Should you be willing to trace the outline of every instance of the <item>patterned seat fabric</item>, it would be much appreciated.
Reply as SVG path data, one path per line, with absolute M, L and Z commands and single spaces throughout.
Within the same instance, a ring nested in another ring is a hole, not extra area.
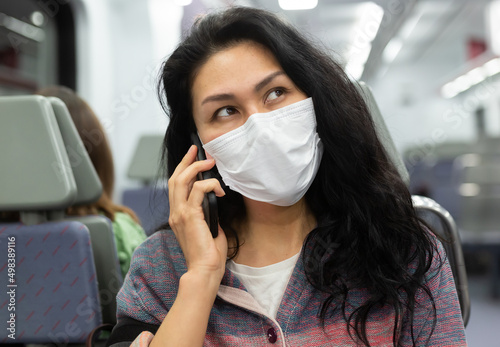
M 95 268 L 88 229 L 82 223 L 62 221 L 29 226 L 18 223 L 0 224 L 0 255 L 0 277 L 3 283 L 7 283 L 7 295 L 0 296 L 0 321 L 8 323 L 8 328 L 0 332 L 0 343 L 53 343 L 57 344 L 82 343 L 93 329 L 101 323 L 101 314 Z M 15 259 L 14 267 L 8 263 L 11 258 Z M 8 253 L 14 253 L 15 257 L 9 257 Z
M 135 189 L 124 190 L 122 203 L 131 208 L 136 213 L 140 220 L 147 235 L 150 235 L 156 231 L 158 227 L 168 222 L 169 214 L 169 205 L 167 188 L 163 189 L 155 188 L 152 186 L 148 186 Z

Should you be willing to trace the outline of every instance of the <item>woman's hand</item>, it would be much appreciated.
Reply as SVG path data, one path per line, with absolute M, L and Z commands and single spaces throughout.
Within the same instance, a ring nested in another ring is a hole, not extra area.
M 213 158 L 201 161 L 196 161 L 197 148 L 193 144 L 168 181 L 170 209 L 169 223 L 184 253 L 188 269 L 188 273 L 206 278 L 213 278 L 218 285 L 224 273 L 227 254 L 227 241 L 225 235 L 220 226 L 218 236 L 213 239 L 204 217 L 202 205 L 205 194 L 212 191 L 219 197 L 226 195 L 217 179 L 197 180 L 198 173 L 211 169 L 215 164 Z
M 197 174 L 212 168 L 215 163 L 213 159 L 199 161 L 195 161 L 197 149 L 193 144 L 168 181 L 169 190 L 170 210 L 169 223 L 182 249 L 187 263 L 188 271 L 180 278 L 178 291 L 174 303 L 151 342 L 150 347 L 163 346 L 202 346 L 204 341 L 210 313 L 222 278 L 224 273 L 227 254 L 227 241 L 223 231 L 219 225 L 218 236 L 214 239 L 204 218 L 202 204 L 205 193 L 213 191 L 218 197 L 226 195 L 216 179 L 197 181 Z

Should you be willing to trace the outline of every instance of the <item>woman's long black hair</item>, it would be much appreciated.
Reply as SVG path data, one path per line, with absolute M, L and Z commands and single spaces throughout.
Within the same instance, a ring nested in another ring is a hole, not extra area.
M 393 308 L 395 316 L 393 342 L 395 346 L 404 320 L 413 327 L 413 316 L 417 294 L 423 292 L 433 302 L 433 297 L 423 281 L 431 265 L 433 255 L 437 253 L 434 244 L 415 213 L 408 190 L 377 137 L 372 119 L 363 98 L 340 66 L 326 54 L 305 39 L 297 30 L 274 15 L 259 9 L 237 7 L 204 16 L 195 23 L 192 30 L 164 64 L 158 90 L 162 104 L 170 119 L 163 146 L 163 160 L 170 176 L 191 145 L 190 134 L 195 129 L 192 113 L 191 84 L 198 69 L 213 54 L 242 42 L 250 40 L 262 44 L 272 52 L 286 73 L 298 88 L 313 99 L 317 121 L 317 131 L 324 145 L 324 155 L 318 172 L 306 195 L 307 204 L 317 218 L 318 225 L 307 237 L 304 246 L 312 252 L 303 252 L 306 275 L 313 287 L 329 295 L 318 313 L 322 322 L 339 309 L 347 323 L 348 332 L 352 337 L 368 346 L 367 323 L 370 314 L 386 305 Z M 226 189 L 227 195 L 219 201 L 219 216 L 221 226 L 229 236 L 238 240 L 234 224 L 246 215 L 241 195 Z M 348 295 L 354 289 L 368 290 L 369 297 L 362 305 L 349 312 L 346 306 Z M 434 325 L 436 318 L 436 309 L 433 303 Z

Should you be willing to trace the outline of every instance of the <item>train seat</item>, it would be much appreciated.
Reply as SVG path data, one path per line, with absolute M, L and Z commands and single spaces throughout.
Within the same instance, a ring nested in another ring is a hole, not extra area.
M 94 259 L 96 266 L 103 322 L 114 324 L 116 320 L 116 296 L 123 282 L 111 222 L 107 217 L 91 215 L 93 216 L 64 217 L 65 220 L 79 221 L 88 227 L 90 233 Z M 102 185 L 75 126 L 65 105 L 60 99 L 53 97 L 48 97 L 56 117 L 70 162 L 70 168 L 74 175 L 77 191 L 75 198 L 72 204 L 73 206 L 89 204 L 98 200 L 102 193 Z
M 158 180 L 159 168 L 160 152 L 163 140 L 163 135 L 144 135 L 139 140 L 129 166 L 127 176 L 142 183 L 142 187 L 128 189 L 124 190 L 122 197 L 122 203 L 132 209 L 138 216 L 147 235 L 151 235 L 160 226 L 168 222 L 169 213 L 168 188 Z
M 142 187 L 124 190 L 122 200 L 123 204 L 129 207 L 137 214 L 146 233 L 149 236 L 156 231 L 158 227 L 168 222 L 169 213 L 168 188 L 160 188 L 153 186 Z
M 77 187 L 57 121 L 50 102 L 42 97 L 34 96 L 0 97 L 0 137 L 5 146 L 0 146 L 0 211 L 3 218 L 10 219 L 14 216 L 22 221 L 0 221 L 0 245 L 5 248 L 1 253 L 7 255 L 0 263 L 0 275 L 7 280 L 8 297 L 0 302 L 0 320 L 7 323 L 9 329 L 0 335 L 0 343 L 73 343 L 84 342 L 88 333 L 102 322 L 96 273 L 89 231 L 85 225 L 76 221 L 52 220 L 75 201 L 77 193 Z

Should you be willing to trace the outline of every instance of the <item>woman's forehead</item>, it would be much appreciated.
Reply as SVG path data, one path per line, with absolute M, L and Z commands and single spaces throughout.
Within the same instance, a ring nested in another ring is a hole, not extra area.
M 193 98 L 196 99 L 195 94 L 205 93 L 218 87 L 223 88 L 232 88 L 236 86 L 241 86 L 259 79 L 259 77 L 273 71 L 278 71 L 282 69 L 279 63 L 269 49 L 262 45 L 251 41 L 246 41 L 220 51 L 212 55 L 198 70 L 196 75 L 194 76 L 192 86 Z

